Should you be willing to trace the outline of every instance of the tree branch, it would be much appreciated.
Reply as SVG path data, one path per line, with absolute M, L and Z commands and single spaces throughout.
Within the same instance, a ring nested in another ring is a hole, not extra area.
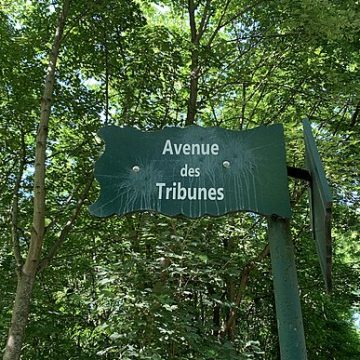
M 190 125 L 194 123 L 197 110 L 197 105 L 199 70 L 200 72 L 199 63 L 199 43 L 200 39 L 197 34 L 195 18 L 195 10 L 196 8 L 193 0 L 188 0 L 188 6 L 189 18 L 191 37 L 192 46 L 191 53 L 190 78 L 189 95 L 186 121 L 185 125 Z
M 350 128 L 353 128 L 355 125 L 358 119 L 360 112 L 360 102 L 359 102 L 356 107 L 354 112 L 351 117 L 350 126 Z
M 242 87 L 242 102 L 240 118 L 240 130 L 242 130 L 245 122 L 245 113 L 247 101 L 246 98 L 246 92 L 247 86 L 246 82 L 243 82 Z
M 79 193 L 79 191 L 82 185 L 80 182 L 73 190 L 71 194 L 69 195 L 64 203 L 64 206 L 59 209 L 45 229 L 45 234 L 56 224 L 58 223 L 60 217 L 62 217 L 64 213 L 70 206 L 77 193 Z
M 207 26 L 211 16 L 210 10 L 210 6 L 211 0 L 207 0 L 205 6 L 204 12 L 200 23 L 199 30 L 197 36 L 198 43 L 199 43 L 203 35 L 206 30 Z
M 193 44 L 196 44 L 197 40 L 197 33 L 195 17 L 195 8 L 196 10 L 195 4 L 193 0 L 188 0 L 188 7 L 189 19 L 191 35 L 191 39 Z
M 94 179 L 93 175 L 91 175 L 88 181 L 79 198 L 73 213 L 69 220 L 67 221 L 65 225 L 62 229 L 58 238 L 53 244 L 50 249 L 46 257 L 43 258 L 38 267 L 38 272 L 42 271 L 49 265 L 51 261 L 57 254 L 62 244 L 63 244 L 74 225 L 79 215 L 85 200 L 87 197 L 92 184 Z
M 46 158 L 46 150 L 48 134 L 48 127 L 51 110 L 52 100 L 52 96 L 55 80 L 55 72 L 67 16 L 69 9 L 70 0 L 65 0 L 63 6 L 58 23 L 51 53 L 49 59 L 49 63 L 47 71 L 43 93 L 41 100 L 41 109 L 39 126 L 36 138 L 35 161 L 34 184 L 34 200 L 33 221 L 31 229 L 31 238 L 30 245 L 23 271 L 28 274 L 35 273 L 39 262 L 45 230 L 45 180 Z
M 109 124 L 109 81 L 110 77 L 109 64 L 109 56 L 108 43 L 108 39 L 107 28 L 105 28 L 104 39 L 104 49 L 105 55 L 104 53 L 105 61 L 105 124 Z
M 243 15 L 250 10 L 254 8 L 265 0 L 259 0 L 243 9 L 225 21 L 223 22 L 225 16 L 231 1 L 232 0 L 227 0 L 223 10 L 217 26 L 214 31 L 209 40 L 207 46 L 210 46 L 218 33 L 221 29 L 235 20 L 239 17 Z
M 261 261 L 269 255 L 270 251 L 269 243 L 268 243 L 257 257 L 246 264 L 241 277 L 239 289 L 238 289 L 235 301 L 235 305 L 230 311 L 229 317 L 226 322 L 225 325 L 224 333 L 230 337 L 232 337 L 234 333 L 235 324 L 237 315 L 237 308 L 239 307 L 244 295 L 245 291 L 251 271 L 256 267 L 257 263 Z
M 232 0 L 227 0 L 226 4 L 225 4 L 224 8 L 221 13 L 221 17 L 220 18 L 217 26 L 210 38 L 208 42 L 207 46 L 211 46 L 212 43 L 217 34 L 220 30 L 223 27 L 222 22 L 226 13 L 231 1 Z
M 12 243 L 16 265 L 16 270 L 18 277 L 20 274 L 20 270 L 22 266 L 24 261 L 21 254 L 21 250 L 19 242 L 18 227 L 18 220 L 19 198 L 19 192 L 21 185 L 22 178 L 24 171 L 26 163 L 26 154 L 24 134 L 22 132 L 21 137 L 20 160 L 18 173 L 16 177 L 16 180 L 13 193 L 11 216 Z

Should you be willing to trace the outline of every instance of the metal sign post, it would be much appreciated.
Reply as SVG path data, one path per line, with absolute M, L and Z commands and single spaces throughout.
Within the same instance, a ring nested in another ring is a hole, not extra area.
M 273 280 L 278 331 L 281 357 L 282 360 L 302 360 L 307 359 L 305 340 L 297 277 L 294 252 L 290 231 L 289 220 L 274 216 L 268 218 L 268 232 Z

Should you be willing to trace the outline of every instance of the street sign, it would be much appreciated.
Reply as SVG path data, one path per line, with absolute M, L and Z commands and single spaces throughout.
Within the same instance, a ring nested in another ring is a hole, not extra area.
M 102 128 L 98 133 L 105 140 L 105 151 L 95 165 L 95 176 L 101 187 L 99 199 L 89 209 L 93 215 L 103 217 L 115 214 L 121 215 L 139 211 L 155 211 L 169 216 L 182 215 L 193 218 L 205 215 L 218 216 L 241 210 L 267 215 L 276 215 L 288 219 L 291 215 L 283 133 L 282 125 L 273 125 L 245 131 L 233 131 L 220 128 L 205 128 L 194 126 L 183 128 L 171 127 L 156 131 L 144 132 L 128 127 L 123 128 L 112 126 Z
M 326 179 L 325 174 L 311 129 L 309 121 L 305 120 L 303 122 L 305 146 L 305 158 L 306 166 L 311 175 L 311 184 L 309 192 L 310 204 L 310 212 L 313 235 L 315 242 L 325 283 L 326 288 L 329 292 L 331 289 L 332 251 L 331 228 L 331 219 L 332 197 L 328 183 Z

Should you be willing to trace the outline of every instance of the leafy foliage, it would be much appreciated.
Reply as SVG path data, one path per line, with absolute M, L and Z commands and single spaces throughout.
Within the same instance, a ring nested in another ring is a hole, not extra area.
M 129 125 L 146 130 L 185 125 L 192 90 L 190 79 L 193 73 L 197 82 L 195 124 L 241 129 L 282 122 L 286 133 L 288 165 L 302 167 L 304 160 L 301 119 L 306 116 L 313 122 L 318 144 L 335 199 L 333 218 L 334 264 L 334 289 L 331 295 L 325 294 L 309 226 L 306 184 L 297 180 L 289 183 L 294 215 L 292 223 L 309 359 L 357 359 L 360 354 L 359 331 L 354 328 L 352 315 L 359 311 L 359 136 L 360 131 L 359 48 L 360 20 L 357 1 L 228 1 L 72 1 L 56 77 L 46 162 L 46 236 L 43 255 L 45 261 L 60 238 L 62 246 L 56 257 L 38 274 L 23 352 L 23 359 L 278 359 L 279 355 L 270 261 L 267 255 L 260 257 L 267 245 L 266 225 L 263 219 L 253 214 L 234 214 L 216 219 L 207 217 L 193 221 L 180 218 L 170 219 L 147 213 L 103 220 L 90 217 L 85 205 L 79 212 L 72 232 L 64 231 L 87 187 L 91 186 L 84 205 L 94 202 L 98 193 L 97 184 L 91 185 L 93 165 L 103 148 L 95 132 L 104 124 Z M 61 1 L 0 1 L 0 230 L 0 310 L 0 335 L 5 343 L 16 283 L 16 261 L 13 256 L 13 242 L 17 239 L 21 255 L 27 253 L 31 228 L 35 138 L 39 115 L 39 104 L 46 63 Z M 192 3 L 197 39 L 192 36 L 188 3 Z M 228 320 L 235 313 L 235 326 L 231 327 Z M 15 203 L 19 208 L 14 219 Z

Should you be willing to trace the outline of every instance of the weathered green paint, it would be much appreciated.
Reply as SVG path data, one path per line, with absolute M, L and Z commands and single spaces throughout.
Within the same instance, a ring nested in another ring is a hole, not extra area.
M 312 225 L 312 230 L 319 258 L 326 289 L 330 292 L 331 288 L 332 250 L 331 229 L 331 219 L 332 197 L 325 174 L 311 129 L 310 123 L 305 119 L 303 122 L 306 151 L 305 159 L 307 168 L 311 175 L 312 180 L 309 192 L 311 221 Z
M 288 188 L 283 132 L 281 124 L 239 132 L 218 128 L 203 128 L 195 126 L 184 128 L 167 128 L 158 131 L 144 132 L 131 128 L 121 128 L 113 126 L 102 128 L 98 134 L 105 140 L 105 152 L 97 162 L 95 168 L 95 176 L 101 186 L 100 196 L 96 203 L 90 206 L 91 214 L 102 217 L 116 214 L 120 215 L 138 211 L 156 211 L 170 216 L 183 215 L 193 218 L 205 215 L 217 216 L 240 210 L 250 211 L 266 215 L 276 214 L 287 218 L 291 216 Z M 202 145 L 204 151 L 199 155 Z M 179 149 L 182 154 L 176 154 Z M 193 149 L 196 154 L 190 154 Z
M 272 269 L 278 331 L 279 340 L 280 346 L 281 360 L 303 360 L 307 359 L 306 349 L 299 293 L 294 253 L 290 232 L 289 220 L 276 217 L 268 217 L 268 231 Z

